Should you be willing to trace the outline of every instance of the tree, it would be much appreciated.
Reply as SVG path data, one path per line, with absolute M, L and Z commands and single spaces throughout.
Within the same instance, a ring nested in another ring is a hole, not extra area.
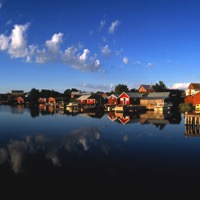
M 128 90 L 128 89 L 127 85 L 122 84 L 118 84 L 115 88 L 114 93 L 117 94 L 121 94 L 123 92 L 127 92 Z
M 40 97 L 40 93 L 39 90 L 38 90 L 34 88 L 30 91 L 30 93 L 28 97 L 28 99 L 32 102 L 38 102 L 38 98 Z
M 68 98 L 70 98 L 71 90 L 70 89 L 66 89 L 64 92 L 64 96 Z
M 159 83 L 155 83 L 157 84 L 153 86 L 155 87 L 153 87 L 156 93 L 157 92 L 163 92 L 167 91 L 167 88 L 163 81 L 159 81 Z

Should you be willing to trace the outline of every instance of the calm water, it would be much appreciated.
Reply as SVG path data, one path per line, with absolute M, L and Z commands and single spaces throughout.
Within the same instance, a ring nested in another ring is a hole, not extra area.
M 1 188 L 8 190 L 25 188 L 43 191 L 50 191 L 56 189 L 63 189 L 67 192 L 72 190 L 81 191 L 86 190 L 92 192 L 114 192 L 119 190 L 128 191 L 132 190 L 136 192 L 139 189 L 145 192 L 148 187 L 151 191 L 159 187 L 168 192 L 177 187 L 184 189 L 192 188 L 200 186 L 200 138 L 197 134 L 193 136 L 187 136 L 184 123 L 184 115 L 177 112 L 164 114 L 156 114 L 150 112 L 125 116 L 119 113 L 100 113 L 76 114 L 55 112 L 52 110 L 43 110 L 0 105 L 0 170 Z

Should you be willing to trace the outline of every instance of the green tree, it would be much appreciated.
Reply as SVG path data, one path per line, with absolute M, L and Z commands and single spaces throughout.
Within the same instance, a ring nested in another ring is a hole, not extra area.
M 156 93 L 157 92 L 163 92 L 167 91 L 167 88 L 163 81 L 159 81 L 159 83 L 155 83 L 157 84 L 153 86 L 155 87 L 153 87 Z
M 40 93 L 39 90 L 38 90 L 34 88 L 30 91 L 30 93 L 28 97 L 29 101 L 32 102 L 38 102 L 38 98 L 40 97 Z
M 70 98 L 71 90 L 72 89 L 66 89 L 64 92 L 64 97 L 69 98 Z
M 122 94 L 120 93 L 125 92 L 129 91 L 127 85 L 122 84 L 118 84 L 115 88 L 114 93 L 117 94 Z

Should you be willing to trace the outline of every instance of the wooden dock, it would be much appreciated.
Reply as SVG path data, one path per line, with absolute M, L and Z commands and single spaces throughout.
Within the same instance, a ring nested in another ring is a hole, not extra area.
M 185 126 L 185 131 L 184 135 L 187 136 L 200 136 L 200 113 L 185 113 L 184 117 L 185 119 L 184 118 Z
M 117 105 L 114 107 L 114 111 L 117 112 L 135 112 L 142 111 L 146 110 L 146 107 L 145 106 L 135 105 Z

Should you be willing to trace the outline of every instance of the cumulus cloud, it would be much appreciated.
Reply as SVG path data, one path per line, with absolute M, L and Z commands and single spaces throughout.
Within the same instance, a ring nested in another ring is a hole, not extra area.
M 82 53 L 81 51 L 82 46 L 79 45 L 78 49 L 74 47 L 67 47 L 64 53 L 61 49 L 61 45 L 63 42 L 63 33 L 56 33 L 52 35 L 51 39 L 47 40 L 44 44 L 45 44 L 43 48 L 41 48 L 37 45 L 27 45 L 27 30 L 29 26 L 29 23 L 22 25 L 15 25 L 9 37 L 3 34 L 0 34 L 0 50 L 8 53 L 11 58 L 24 58 L 27 63 L 35 62 L 41 64 L 49 62 L 54 61 L 62 62 L 68 66 L 78 70 L 85 71 L 99 71 L 101 67 L 101 63 L 99 59 L 97 59 L 97 55 L 89 56 L 90 50 L 85 48 Z
M 101 48 L 101 50 L 102 54 L 106 57 L 110 57 L 111 55 L 111 50 L 110 50 L 108 45 L 105 45 L 105 46 Z
M 88 55 L 89 51 L 88 49 L 85 49 L 81 56 L 78 56 L 78 49 L 77 49 L 74 47 L 69 47 L 69 48 L 65 50 L 65 51 L 62 55 L 62 61 L 67 65 L 69 65 L 74 68 L 83 71 L 96 71 L 100 70 L 101 66 L 100 60 L 96 59 L 96 56 L 87 58 L 87 53 Z
M 126 64 L 128 64 L 129 60 L 127 57 L 123 57 L 123 62 Z
M 115 31 L 117 27 L 120 23 L 119 20 L 117 20 L 113 22 L 112 23 L 108 29 L 108 32 L 111 34 L 113 34 Z
M 48 51 L 53 52 L 51 53 L 55 53 L 59 52 L 61 43 L 62 43 L 62 39 L 63 35 L 62 33 L 57 33 L 59 34 L 54 34 L 51 39 L 52 40 L 48 40 L 47 39 L 46 44 Z
M 84 54 L 80 55 L 79 59 L 84 62 L 85 61 L 87 60 L 87 55 L 90 51 L 88 49 L 84 49 L 83 53 Z
M 2 51 L 7 49 L 8 48 L 9 38 L 3 35 L 0 35 L 0 50 Z
M 177 83 L 173 84 L 174 85 L 170 88 L 172 89 L 175 89 L 186 90 L 188 87 L 190 83 Z
M 26 38 L 26 32 L 28 28 L 29 24 L 24 24 L 26 25 L 15 25 L 13 30 L 12 31 L 11 35 L 9 39 L 10 39 L 8 50 L 8 54 L 9 53 L 11 57 L 16 58 L 25 57 L 27 53 L 26 43 L 27 45 Z

